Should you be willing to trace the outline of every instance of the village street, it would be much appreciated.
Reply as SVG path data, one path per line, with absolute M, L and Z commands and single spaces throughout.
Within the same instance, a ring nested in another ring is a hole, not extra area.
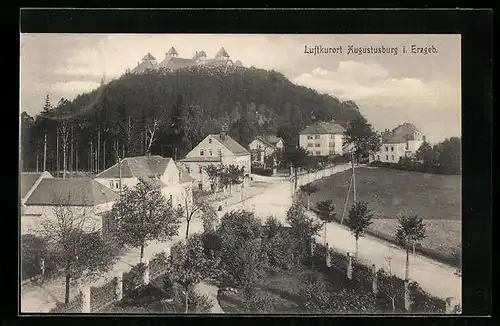
M 232 210 L 245 209 L 255 211 L 256 215 L 263 220 L 272 214 L 285 224 L 286 213 L 292 202 L 293 184 L 288 178 L 279 178 L 254 176 L 254 181 L 251 187 L 244 188 L 243 197 L 240 191 L 234 192 L 231 197 L 220 201 L 223 210 L 218 212 L 219 217 Z M 461 301 L 461 279 L 454 274 L 455 268 L 427 258 L 417 254 L 410 254 L 410 279 L 419 283 L 425 291 L 440 298 L 454 297 Z M 400 278 L 404 277 L 406 253 L 394 245 L 370 236 L 365 236 L 359 240 L 359 260 L 368 264 L 375 264 L 377 268 L 389 269 Z M 31 284 L 22 287 L 21 296 L 22 312 L 47 312 L 54 307 L 56 300 L 63 301 L 64 297 L 64 283 L 62 278 L 41 285 Z M 354 238 L 346 227 L 335 223 L 330 223 L 327 228 L 327 240 L 330 246 L 341 253 L 354 252 L 355 248 Z M 127 272 L 134 265 L 139 263 L 139 249 L 134 249 L 126 252 L 111 271 L 92 284 L 96 286 L 107 282 L 119 271 Z M 185 232 L 186 224 L 184 220 L 179 230 L 179 235 L 167 242 L 152 242 L 145 249 L 145 259 L 151 259 L 154 254 L 168 249 L 172 244 L 182 239 Z M 203 231 L 201 220 L 194 218 L 190 225 L 190 234 Z M 212 297 L 216 294 L 216 288 L 208 285 L 202 285 L 203 293 Z M 303 175 L 299 181 L 299 185 L 314 180 L 314 175 Z M 346 170 L 350 167 L 346 164 L 334 167 L 336 173 Z M 323 234 L 316 241 L 324 242 Z M 76 289 L 72 290 L 71 296 L 76 295 Z M 213 202 L 214 207 L 218 208 L 218 202 Z M 215 310 L 219 309 L 217 304 Z M 389 258 L 391 263 L 389 268 Z

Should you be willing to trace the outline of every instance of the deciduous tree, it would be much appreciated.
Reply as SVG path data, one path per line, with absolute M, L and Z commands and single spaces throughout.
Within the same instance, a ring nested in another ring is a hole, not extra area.
M 297 146 L 298 147 L 290 147 L 286 148 L 282 155 L 283 161 L 287 163 L 289 167 L 293 167 L 294 173 L 294 189 L 297 190 L 298 174 L 298 169 L 304 167 L 308 165 L 308 154 L 306 150 L 302 148 Z
M 141 179 L 139 183 L 132 189 L 125 189 L 120 199 L 113 205 L 112 214 L 118 222 L 118 238 L 124 244 L 136 248 L 140 248 L 140 260 L 141 264 L 144 254 L 144 249 L 148 242 L 152 240 L 169 240 L 173 236 L 177 235 L 180 224 L 179 216 L 174 211 L 161 192 L 159 187 L 146 180 Z
M 381 143 L 380 135 L 379 135 L 363 116 L 359 115 L 356 119 L 351 120 L 344 134 L 343 145 L 346 146 L 351 147 L 355 158 L 358 163 L 362 157 L 365 157 L 379 150 Z
M 395 236 L 398 244 L 404 248 L 406 252 L 406 260 L 405 279 L 408 280 L 409 278 L 409 252 L 411 247 L 425 238 L 425 225 L 422 218 L 421 218 L 416 215 L 410 216 L 403 216 L 398 219 L 399 223 Z
M 176 212 L 179 216 L 179 218 L 186 220 L 186 227 L 185 238 L 187 239 L 189 235 L 189 229 L 192 218 L 198 215 L 203 219 L 205 226 L 209 227 L 209 223 L 214 223 L 214 216 L 217 217 L 212 206 L 206 202 L 199 192 L 192 192 L 192 196 L 188 193 L 192 190 L 185 189 L 184 202 L 176 208 Z
M 300 191 L 307 195 L 307 210 L 310 210 L 310 198 L 312 194 L 316 193 L 319 189 L 319 188 L 309 183 L 310 184 L 307 184 L 300 186 Z
M 316 202 L 316 206 L 313 210 L 321 221 L 323 221 L 324 226 L 325 230 L 324 237 L 325 235 L 325 247 L 327 242 L 326 236 L 327 238 L 327 224 L 334 221 L 336 216 L 335 210 L 335 206 L 331 200 L 324 200 L 326 201 L 321 201 L 317 203 Z
M 356 250 L 355 257 L 358 257 L 358 242 L 360 237 L 364 236 L 365 233 L 368 226 L 372 224 L 373 215 L 366 202 L 358 201 L 353 204 L 349 212 L 347 224 L 355 238 L 356 242 Z

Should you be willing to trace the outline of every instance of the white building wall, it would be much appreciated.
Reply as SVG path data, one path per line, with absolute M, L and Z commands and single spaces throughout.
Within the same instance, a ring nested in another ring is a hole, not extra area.
M 343 134 L 313 134 L 309 135 L 301 134 L 299 136 L 299 146 L 304 149 L 308 151 L 310 155 L 317 156 L 326 156 L 334 154 L 342 155 L 343 152 L 342 147 Z M 335 146 L 329 147 L 331 142 Z M 329 151 L 332 150 L 332 153 Z

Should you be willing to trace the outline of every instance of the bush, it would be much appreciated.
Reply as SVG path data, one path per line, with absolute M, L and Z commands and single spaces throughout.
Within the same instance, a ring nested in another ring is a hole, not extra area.
M 105 305 L 112 302 L 114 299 L 114 292 L 116 284 L 115 278 L 109 282 L 99 287 L 90 287 L 90 295 L 91 311 L 97 311 Z
M 421 313 L 445 313 L 446 307 L 446 302 L 438 298 L 431 296 L 423 290 L 417 282 L 410 282 L 409 286 L 410 294 L 410 298 L 412 302 L 412 312 Z
M 59 253 L 49 249 L 47 241 L 45 239 L 29 234 L 21 235 L 21 277 L 23 281 L 36 276 L 41 276 L 41 259 L 44 258 L 44 277 L 49 277 L 53 275 L 58 271 L 59 265 Z
M 70 300 L 68 304 L 66 304 L 62 302 L 57 302 L 55 308 L 50 309 L 49 313 L 79 313 L 81 312 L 82 300 L 83 299 L 81 295 L 77 295 L 73 300 Z
M 137 288 L 143 284 L 143 274 L 145 266 L 144 262 L 139 264 L 135 265 L 129 272 L 123 274 L 123 292 L 124 294 L 132 291 Z
M 257 167 L 252 167 L 251 172 L 254 174 L 265 176 L 271 176 L 273 175 L 273 171 L 274 170 L 265 168 Z
M 163 271 L 167 268 L 168 264 L 168 258 L 166 254 L 164 252 L 160 252 L 160 253 L 155 254 L 149 263 L 150 273 L 152 276 L 162 272 Z
M 378 161 L 374 161 L 368 164 L 369 166 L 385 168 L 414 172 L 433 174 L 460 175 L 460 171 L 458 171 L 454 168 L 443 166 L 444 165 L 423 163 L 406 158 L 405 158 L 396 163 L 382 162 Z

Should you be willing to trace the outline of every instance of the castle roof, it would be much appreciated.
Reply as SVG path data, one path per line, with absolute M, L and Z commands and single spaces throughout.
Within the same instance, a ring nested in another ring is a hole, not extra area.
M 167 51 L 166 55 L 177 56 L 178 54 L 178 53 L 174 47 L 172 46 L 168 52 Z
M 229 55 L 224 48 L 225 47 L 221 47 L 221 49 L 219 50 L 215 56 L 215 58 L 220 58 L 224 57 L 228 58 L 229 56 Z
M 144 60 L 136 66 L 131 72 L 132 73 L 139 73 L 149 70 L 155 69 L 155 66 L 151 60 Z
M 148 53 L 141 59 L 145 61 L 148 60 L 157 60 L 149 53 Z
M 197 64 L 196 60 L 192 59 L 181 58 L 175 57 L 166 57 L 158 66 L 158 68 L 164 68 L 172 70 L 174 70 L 190 66 L 195 65 Z

